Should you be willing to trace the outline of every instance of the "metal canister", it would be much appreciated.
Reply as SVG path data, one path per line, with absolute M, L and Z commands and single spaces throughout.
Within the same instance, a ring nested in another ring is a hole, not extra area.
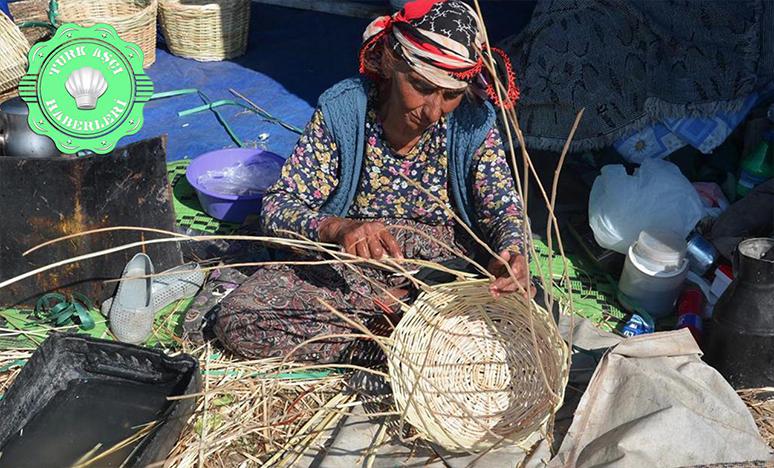
M 47 136 L 35 134 L 30 128 L 28 122 L 28 108 L 26 103 L 19 98 L 15 97 L 0 104 L 0 157 L 7 156 L 26 158 L 44 158 L 51 159 L 61 158 L 61 154 L 52 140 Z
M 689 261 L 689 266 L 690 270 L 699 275 L 704 275 L 713 267 L 719 258 L 719 254 L 716 248 L 708 241 L 698 233 L 694 231 L 687 239 L 687 257 Z

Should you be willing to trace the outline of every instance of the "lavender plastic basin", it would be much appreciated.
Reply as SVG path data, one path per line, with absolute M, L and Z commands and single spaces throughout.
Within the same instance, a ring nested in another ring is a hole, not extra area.
M 260 213 L 262 194 L 244 196 L 216 193 L 202 187 L 198 182 L 199 177 L 208 171 L 221 169 L 241 162 L 245 165 L 267 159 L 276 160 L 280 166 L 284 163 L 284 159 L 274 153 L 258 149 L 238 148 L 229 148 L 205 153 L 192 160 L 186 171 L 186 179 L 195 190 L 203 210 L 209 215 L 219 220 L 236 223 L 242 223 L 248 215 Z M 278 171 L 274 180 L 280 176 Z

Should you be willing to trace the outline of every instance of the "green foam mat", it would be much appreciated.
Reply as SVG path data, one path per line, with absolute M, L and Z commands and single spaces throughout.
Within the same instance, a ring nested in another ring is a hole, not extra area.
M 50 333 L 55 331 L 76 333 L 88 335 L 96 338 L 113 339 L 108 329 L 107 320 L 99 311 L 92 309 L 90 313 L 95 323 L 95 327 L 90 330 L 83 330 L 74 324 L 58 327 L 54 327 L 34 318 L 31 310 L 17 309 L 0 310 L 0 320 L 3 324 L 0 334 L 0 349 L 36 349 Z M 157 347 L 174 348 L 178 347 L 186 311 L 193 299 L 189 298 L 174 303 L 161 310 L 155 317 L 152 335 L 144 345 L 151 347 Z
M 181 160 L 168 164 L 167 169 L 168 178 L 173 189 L 173 204 L 175 209 L 177 225 L 181 227 L 210 234 L 230 234 L 240 225 L 219 221 L 204 213 L 194 189 L 188 182 L 185 176 L 187 166 L 190 164 L 190 160 Z
M 551 257 L 549 247 L 542 241 L 535 239 L 534 244 L 536 255 L 531 265 L 531 272 L 536 275 L 541 273 L 545 275 L 549 272 L 549 263 L 554 286 L 554 295 L 566 309 L 571 301 L 574 313 L 590 320 L 603 329 L 610 331 L 620 327 L 628 314 L 619 307 L 615 297 L 616 291 L 616 285 L 612 284 L 608 276 L 593 265 L 583 256 L 571 253 L 567 253 L 566 260 L 567 275 L 570 285 L 569 292 L 565 282 L 562 281 L 565 264 L 556 252 Z

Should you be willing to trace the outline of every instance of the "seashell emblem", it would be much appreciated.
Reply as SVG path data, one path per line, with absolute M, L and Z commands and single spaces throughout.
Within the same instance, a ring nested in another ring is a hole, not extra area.
M 90 67 L 83 67 L 71 73 L 66 82 L 65 86 L 69 94 L 75 99 L 78 109 L 95 109 L 98 98 L 107 90 L 108 84 L 101 72 Z

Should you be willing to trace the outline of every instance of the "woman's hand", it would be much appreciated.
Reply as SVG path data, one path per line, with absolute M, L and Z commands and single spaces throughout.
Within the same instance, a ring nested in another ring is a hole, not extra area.
M 490 293 L 495 297 L 499 297 L 500 294 L 520 291 L 525 298 L 534 298 L 536 291 L 530 280 L 529 270 L 524 256 L 519 254 L 514 254 L 507 249 L 499 253 L 499 257 L 510 265 L 513 272 L 513 277 L 509 274 L 505 266 L 500 260 L 493 258 L 489 263 L 487 270 L 496 277 L 490 286 Z
M 327 218 L 319 227 L 320 241 L 340 244 L 347 253 L 368 259 L 380 260 L 386 254 L 394 258 L 402 259 L 403 255 L 397 242 L 381 222 L 364 222 L 343 218 Z

